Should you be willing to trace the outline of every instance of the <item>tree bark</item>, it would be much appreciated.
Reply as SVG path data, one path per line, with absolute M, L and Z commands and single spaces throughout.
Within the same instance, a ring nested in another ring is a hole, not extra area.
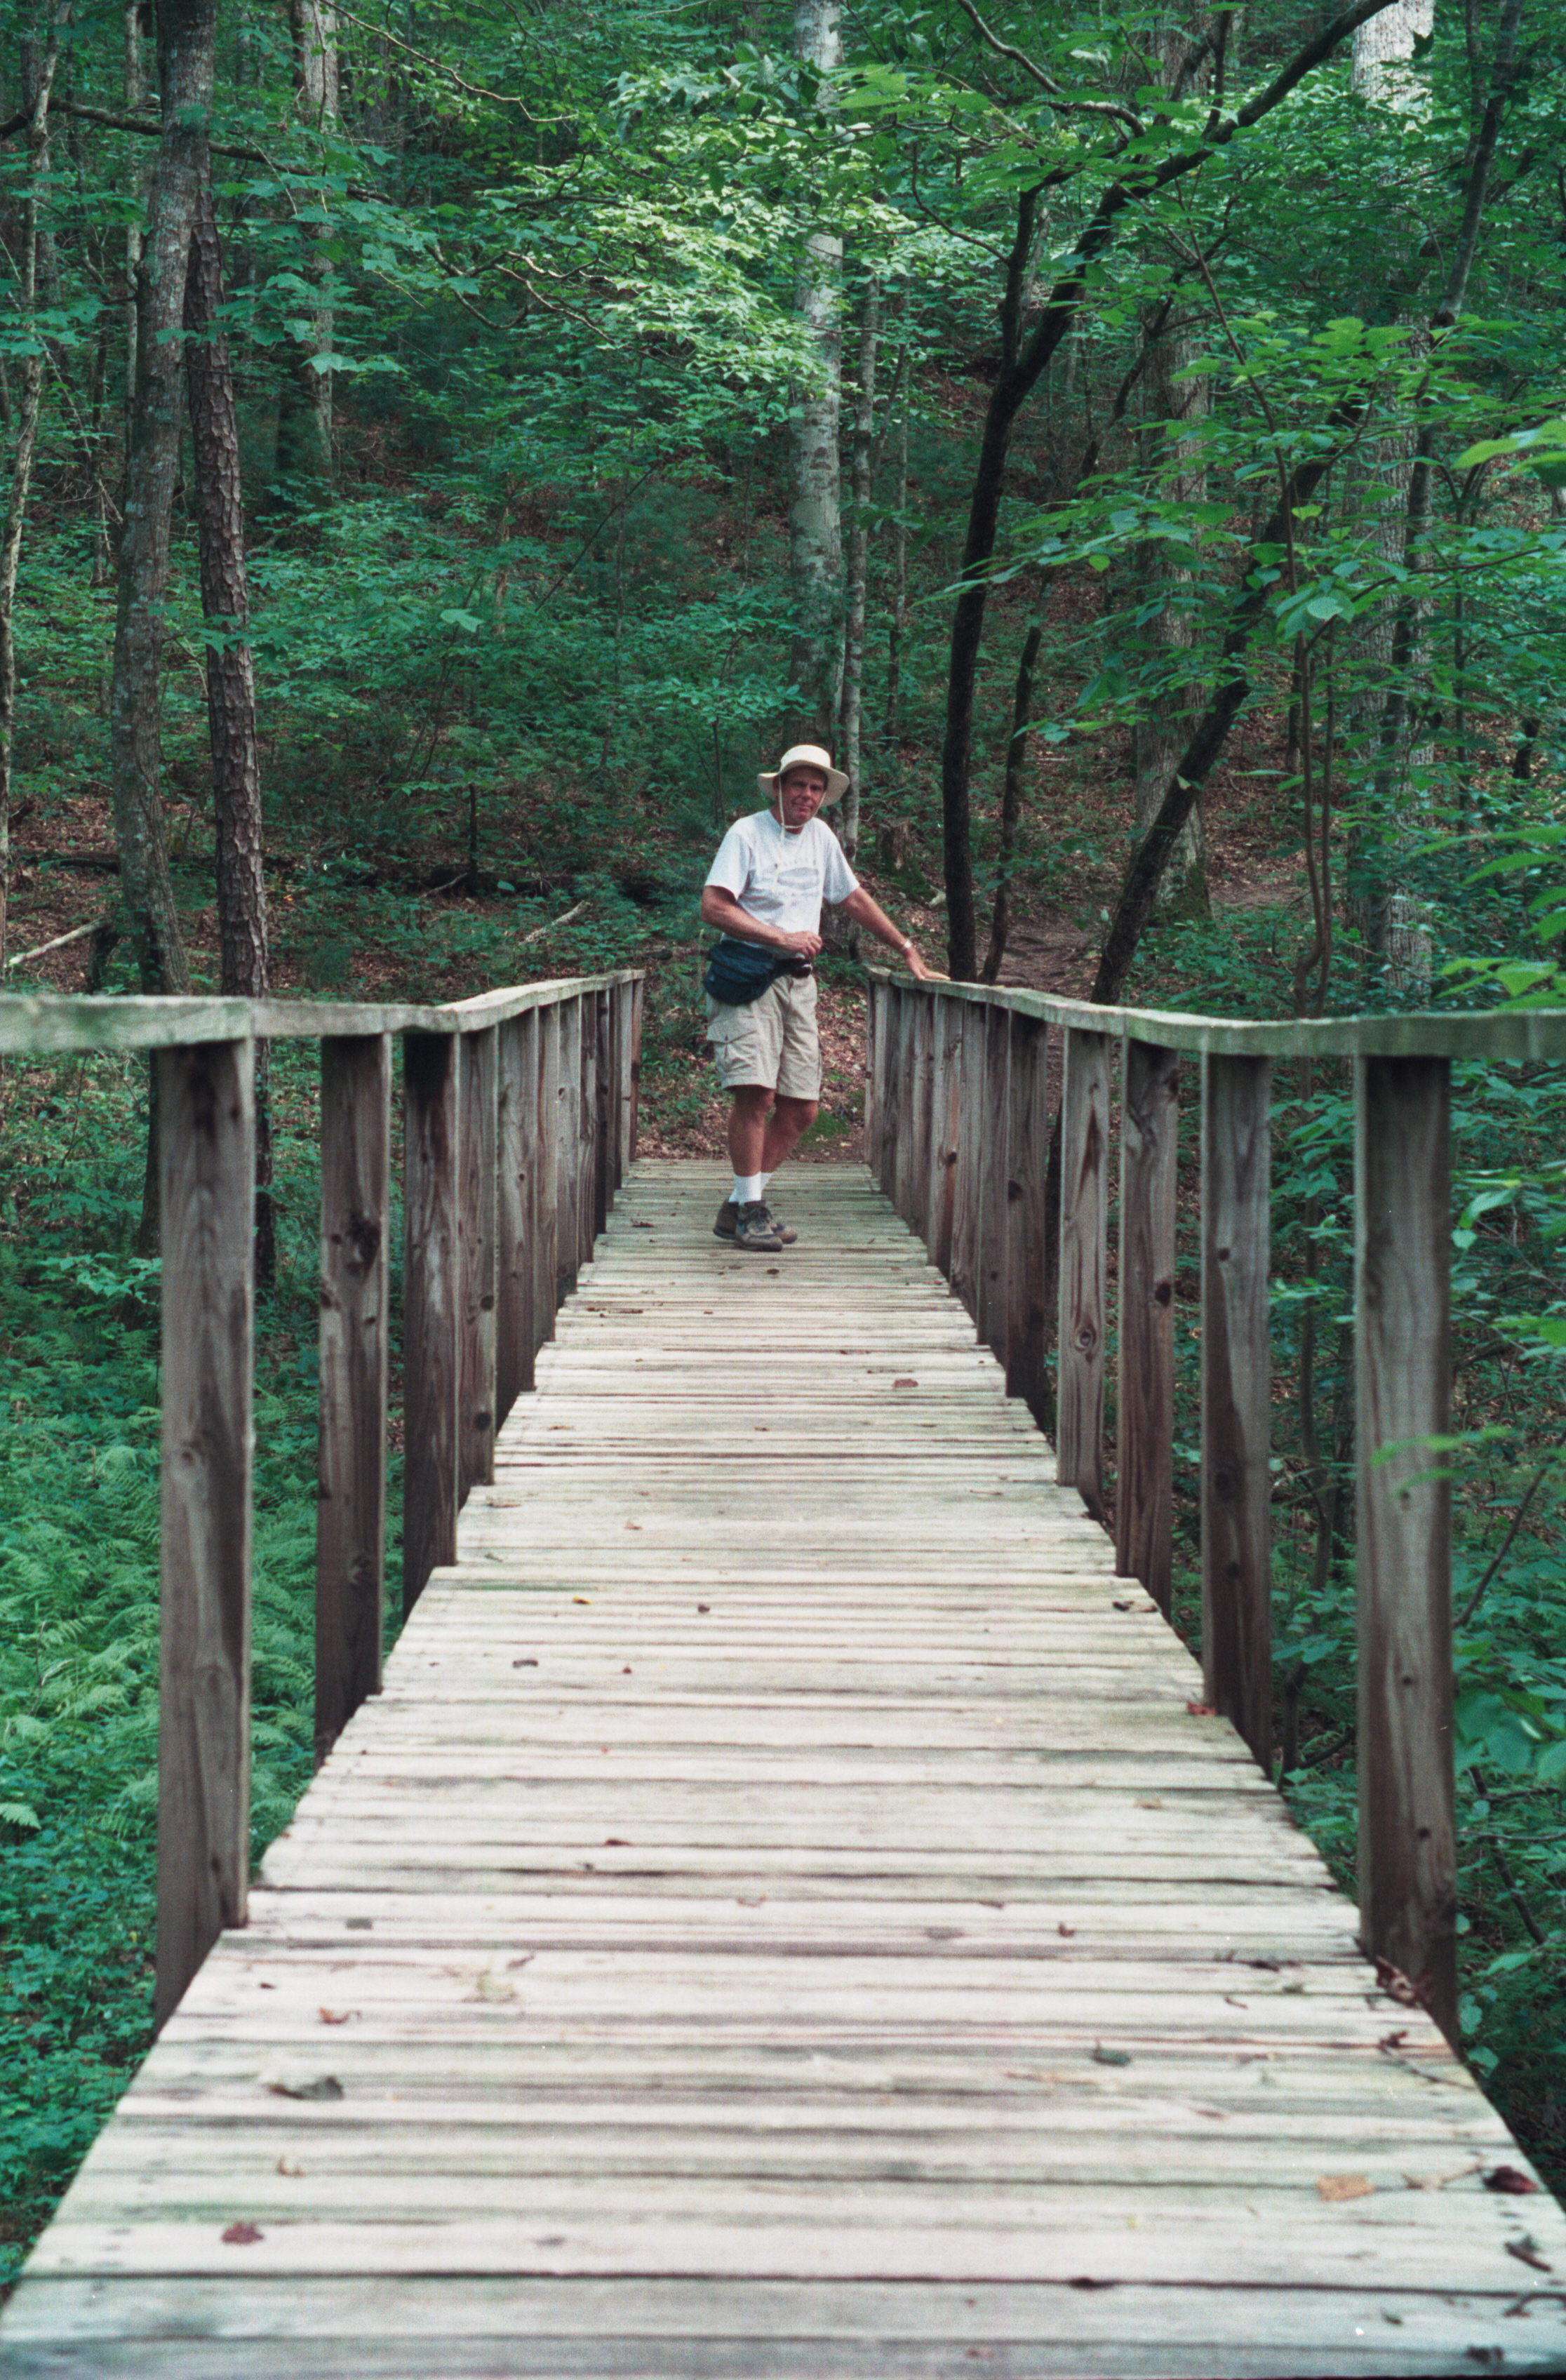
M 209 176 L 199 194 L 190 242 L 185 297 L 187 374 L 197 496 L 202 603 L 208 638 L 205 661 L 216 844 L 216 882 L 222 993 L 259 1000 L 271 990 L 260 772 L 252 659 L 248 640 L 249 603 L 238 437 L 231 362 L 223 328 L 224 285 L 222 261 Z M 270 1286 L 275 1271 L 269 1044 L 256 1049 L 256 1165 L 255 1258 L 258 1285 Z
M 168 866 L 160 794 L 159 677 L 163 608 L 167 588 L 171 505 L 178 463 L 184 296 L 192 222 L 204 176 L 214 71 L 216 0 L 159 0 L 157 30 L 163 128 L 152 177 L 147 234 L 138 273 L 138 351 L 135 408 L 117 564 L 117 601 L 110 718 L 110 778 L 123 897 L 145 993 L 185 993 L 190 983 Z
M 10 881 L 10 807 L 17 688 L 15 605 L 21 548 L 42 402 L 45 358 L 41 343 L 20 360 L 21 387 L 7 504 L 0 545 L 0 985 L 5 982 Z M 59 35 L 72 13 L 67 4 L 53 19 L 34 90 L 29 137 L 29 178 L 24 204 L 18 272 L 18 310 L 24 321 L 31 320 L 37 300 L 42 197 L 49 168 L 48 108 L 59 55 Z
M 321 490 L 330 489 L 334 477 L 334 401 L 331 371 L 319 367 L 332 350 L 334 329 L 330 267 L 322 250 L 322 225 L 310 224 L 300 228 L 309 251 L 303 273 L 320 298 L 309 313 L 309 335 L 292 343 L 278 399 L 277 468 L 280 479 Z M 331 0 L 289 0 L 289 18 L 294 51 L 296 90 L 305 116 L 319 133 L 335 128 L 340 111 L 336 11 Z
M 1014 703 L 1012 735 L 1008 744 L 997 856 L 997 878 L 989 945 L 980 978 L 989 985 L 996 982 L 1009 936 L 1011 877 L 1014 866 L 1017 828 L 1021 814 L 1023 778 L 1030 726 L 1034 674 L 1042 638 L 1042 622 L 1034 622 L 1026 638 L 1018 669 Z
M 807 234 L 795 303 L 819 361 L 815 385 L 795 389 L 789 429 L 791 573 L 795 621 L 791 666 L 799 698 L 795 723 L 811 741 L 828 742 L 838 713 L 844 655 L 844 564 L 841 526 L 839 435 L 841 388 L 841 237 L 819 225 Z M 825 75 L 840 67 L 842 54 L 838 0 L 795 0 L 794 53 L 800 62 Z
M 845 853 L 852 861 L 858 845 L 861 785 L 862 698 L 868 577 L 868 511 L 872 491 L 877 351 L 880 321 L 880 286 L 872 275 L 866 285 L 860 324 L 858 369 L 855 395 L 851 479 L 852 515 L 849 537 L 845 600 L 845 628 L 837 759 L 850 780 L 834 824 Z

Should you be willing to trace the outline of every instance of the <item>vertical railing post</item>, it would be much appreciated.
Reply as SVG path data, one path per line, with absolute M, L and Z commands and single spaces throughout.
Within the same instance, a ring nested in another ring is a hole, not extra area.
M 638 977 L 632 986 L 632 1017 L 630 1034 L 630 1101 L 625 1160 L 627 1166 L 635 1162 L 637 1153 L 639 1102 L 645 1000 L 645 978 Z
M 912 1154 L 908 1193 L 908 1220 L 915 1232 L 929 1245 L 934 1012 L 935 1002 L 928 993 L 915 995 L 910 1105 L 908 1130 Z
M 979 1342 L 989 1346 L 1003 1366 L 1007 1364 L 1007 1230 L 1011 1015 L 1007 1008 L 987 1004 L 980 1013 L 982 1027 L 982 1100 L 978 1212 L 978 1251 L 976 1270 L 976 1328 Z
M 554 1322 L 559 1302 L 560 1149 L 562 1135 L 561 1066 L 562 1007 L 557 1001 L 540 1010 L 534 1130 L 535 1141 L 533 1321 L 535 1349 L 554 1336 Z
M 497 1064 L 495 1411 L 497 1431 L 518 1394 L 533 1386 L 536 1341 L 533 1309 L 537 1193 L 538 1066 L 539 1013 L 535 1008 L 507 1020 L 498 1028 Z
M 980 1160 L 983 1140 L 986 1035 L 983 1009 L 965 1000 L 958 1002 L 962 1012 L 961 1035 L 957 1058 L 956 1127 L 954 1150 L 950 1281 L 953 1291 L 970 1316 L 977 1315 L 977 1269 L 978 1260 Z
M 919 1016 L 925 1004 L 921 996 L 900 986 L 898 990 L 897 1086 L 896 1090 L 897 1141 L 891 1154 L 893 1205 L 904 1220 L 911 1225 L 915 1215 L 917 1153 L 917 1132 L 916 1117 L 917 1084 L 917 1048 Z
M 962 1072 L 963 1002 L 948 994 L 937 994 L 929 1003 L 932 1011 L 929 1175 L 927 1197 L 927 1243 L 931 1260 L 943 1274 L 951 1274 Z
M 1049 1137 L 1047 1100 L 1048 1031 L 1044 1022 L 1014 1013 L 1011 1019 L 1006 1172 L 1006 1293 L 1005 1357 L 1007 1394 L 1026 1401 L 1037 1420 L 1043 1412 L 1045 1401 L 1045 1180 Z
M 460 1157 L 458 1212 L 459 1284 L 459 1415 L 458 1504 L 473 1485 L 492 1481 L 496 1397 L 497 1028 L 492 1026 L 461 1036 Z
M 1263 1768 L 1270 1773 L 1272 1747 L 1270 1557 L 1270 1369 L 1269 1331 L 1270 1062 L 1268 1058 L 1208 1056 L 1203 1059 L 1201 1169 L 1202 1265 L 1202 1641 L 1206 1699 L 1233 1724 Z
M 592 994 L 591 1008 L 594 1047 L 594 1095 L 591 1116 L 591 1229 L 588 1255 L 605 1228 L 613 1199 L 613 1154 L 611 1141 L 611 1117 L 618 1112 L 613 1095 L 613 1045 L 610 1028 L 610 996 L 606 990 Z
M 162 1501 L 155 2022 L 166 2022 L 220 1931 L 245 1924 L 249 1882 L 250 1558 L 251 1544 L 254 1150 L 253 1044 L 247 1038 L 176 1047 L 157 1052 L 162 1284 Z
M 615 1126 L 614 1188 L 623 1186 L 631 1162 L 631 1115 L 635 1089 L 633 1036 L 635 1021 L 635 984 L 625 981 L 616 987 L 614 995 L 616 1114 Z
M 1138 1579 L 1168 1617 L 1171 1600 L 1172 1537 L 1173 1326 L 1179 1057 L 1167 1048 L 1126 1038 L 1123 1057 L 1120 1251 L 1120 1330 L 1115 1549 L 1119 1572 Z
M 390 1036 L 324 1038 L 321 1045 L 321 1290 L 319 1336 L 320 1392 L 316 1563 L 314 1742 L 318 1766 L 363 1700 L 380 1691 L 383 1626 L 389 1281 Z
M 459 1036 L 409 1032 L 404 1036 L 405 1135 L 405 1274 L 404 1378 L 405 1447 L 403 1602 L 405 1613 L 412 1609 L 432 1570 L 455 1560 L 458 1500 L 459 1342 L 457 1184 L 461 1065 Z
M 1418 1057 L 1356 1060 L 1356 1310 L 1359 1882 L 1363 1948 L 1402 1973 L 1451 2039 L 1457 2040 L 1450 1494 L 1445 1454 L 1424 1443 L 1449 1431 L 1450 1062 Z
M 866 1165 L 873 1178 L 878 1176 L 880 1121 L 879 1074 L 880 1044 L 884 1015 L 884 997 L 881 984 L 873 975 L 867 978 L 865 992 L 866 1035 L 865 1042 L 864 1117 L 864 1149 Z
M 577 1142 L 575 1264 L 577 1269 L 591 1261 L 595 1242 L 597 1082 L 598 1062 L 596 994 L 581 994 L 577 1003 L 580 1020 L 580 1087 L 577 1112 Z
M 1062 1065 L 1062 1192 L 1060 1234 L 1057 1410 L 1057 1475 L 1061 1485 L 1076 1487 L 1092 1516 L 1104 1518 L 1103 1451 L 1106 1330 L 1106 1269 L 1108 1219 L 1110 1036 L 1072 1027 L 1065 1032 Z
M 556 1136 L 558 1220 L 556 1245 L 556 1280 L 552 1312 L 574 1287 L 578 1262 L 581 1073 L 581 1000 L 579 995 L 563 1000 L 560 1009 Z
M 873 1169 L 879 1187 L 890 1197 L 894 1192 L 897 1140 L 901 1123 L 897 1106 L 901 1076 L 900 1056 L 903 1026 L 903 1002 L 896 984 L 884 983 L 880 986 L 876 1042 L 876 1076 L 874 1108 L 876 1122 L 876 1144 Z

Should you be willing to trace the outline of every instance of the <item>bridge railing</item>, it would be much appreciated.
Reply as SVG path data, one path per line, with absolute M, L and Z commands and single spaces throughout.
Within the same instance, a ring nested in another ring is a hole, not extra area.
M 162 1503 L 156 2017 L 163 2023 L 221 1930 L 245 1923 L 249 1882 L 250 1565 L 253 1373 L 254 1049 L 257 1039 L 320 1041 L 322 1203 L 315 1722 L 318 1761 L 382 1676 L 388 1411 L 393 1040 L 402 1041 L 403 1152 L 404 1611 L 411 1608 L 433 1569 L 455 1559 L 458 1512 L 471 1485 L 492 1478 L 496 1429 L 519 1391 L 532 1385 L 535 1354 L 593 1244 L 636 1148 L 643 983 L 639 970 L 512 987 L 443 1007 L 205 999 L 0 998 L 0 1055 L 152 1052 L 157 1100 L 162 1261 Z
M 1201 1592 L 1205 1699 L 1231 1719 L 1265 1770 L 1271 1772 L 1269 1103 L 1275 1059 L 1348 1060 L 1355 1084 L 1358 1868 L 1363 1947 L 1408 1979 L 1451 2037 L 1457 2038 L 1450 1488 L 1427 1443 L 1449 1433 L 1450 1107 L 1451 1062 L 1566 1060 L 1566 1011 L 1401 1015 L 1253 1024 L 1096 1006 L 1047 995 L 875 977 L 870 983 L 867 1122 L 868 1163 L 1005 1366 L 1008 1389 L 1045 1419 L 1047 1346 L 1055 1341 L 1057 1474 L 1103 1519 L 1109 1193 L 1116 1053 L 1119 1059 L 1118 1410 L 1113 1519 L 1117 1564 L 1170 1612 L 1172 1565 L 1176 1169 L 1182 1060 L 1196 1060 L 1200 1076 Z

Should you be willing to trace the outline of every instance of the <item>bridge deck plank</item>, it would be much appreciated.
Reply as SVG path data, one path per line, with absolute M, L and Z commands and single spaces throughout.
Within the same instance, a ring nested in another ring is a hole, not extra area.
M 1421 2374 L 1566 2364 L 1566 2222 L 1551 2198 L 1496 2195 L 1484 2174 L 1527 2162 L 1430 2023 L 1381 1996 L 1354 1949 L 1355 1917 L 1227 1723 L 1203 1714 L 1200 1673 L 1081 1512 L 918 1248 L 847 1169 L 801 1170 L 789 1185 L 800 1245 L 761 1264 L 712 1243 L 716 1172 L 644 1163 L 635 1172 L 462 1521 L 455 1565 L 432 1578 L 389 1664 L 262 1868 L 248 1929 L 223 1937 L 84 2167 L 0 2325 L 0 2372 L 206 2380 L 318 2375 L 921 2375 Z

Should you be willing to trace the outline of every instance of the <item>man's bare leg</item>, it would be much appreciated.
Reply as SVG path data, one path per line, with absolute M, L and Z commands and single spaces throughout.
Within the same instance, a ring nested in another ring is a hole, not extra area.
M 766 1118 L 759 1171 L 770 1175 L 785 1160 L 818 1112 L 819 1101 L 778 1096 L 773 1112 Z
M 768 1112 L 775 1097 L 771 1087 L 762 1085 L 738 1087 L 734 1092 L 728 1128 L 728 1149 L 734 1174 L 743 1180 L 768 1170 L 765 1149 L 770 1134 Z

